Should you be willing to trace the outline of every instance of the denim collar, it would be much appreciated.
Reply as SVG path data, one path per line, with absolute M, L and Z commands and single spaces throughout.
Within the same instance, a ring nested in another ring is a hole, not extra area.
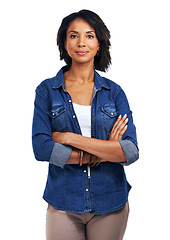
M 64 75 L 63 75 L 65 71 L 66 67 L 67 66 L 65 66 L 61 68 L 54 79 L 54 81 L 52 87 L 54 89 L 60 88 L 62 86 L 65 91 Z M 94 76 L 95 82 L 95 87 L 98 91 L 99 90 L 103 87 L 103 88 L 110 89 L 110 87 L 102 77 L 95 71 L 95 78 Z

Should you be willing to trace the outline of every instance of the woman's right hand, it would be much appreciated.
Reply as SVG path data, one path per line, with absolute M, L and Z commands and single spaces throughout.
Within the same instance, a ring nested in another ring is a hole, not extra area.
M 127 129 L 127 125 L 128 119 L 126 113 L 123 117 L 120 115 L 115 123 L 116 124 L 114 124 L 108 139 L 110 141 L 118 140 L 122 140 L 122 138 L 124 134 Z
M 110 141 L 122 140 L 123 135 L 127 129 L 127 124 L 128 120 L 127 115 L 122 116 L 124 117 L 119 116 L 112 129 L 108 139 Z M 79 164 L 79 150 L 74 148 L 71 154 L 69 160 L 68 158 L 67 164 Z M 88 164 L 90 161 L 91 158 L 91 163 L 94 163 L 96 159 L 96 157 L 86 152 L 84 152 L 83 160 L 83 164 Z M 57 133 L 53 133 L 53 140 L 58 142 L 62 141 L 60 139 L 61 136 L 62 138 L 62 134 Z M 103 162 L 107 161 L 105 160 L 103 160 L 103 161 L 100 158 L 99 161 Z

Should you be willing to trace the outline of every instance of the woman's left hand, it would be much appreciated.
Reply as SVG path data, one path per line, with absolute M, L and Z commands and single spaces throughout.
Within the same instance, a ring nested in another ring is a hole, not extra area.
M 64 133 L 60 132 L 52 132 L 52 140 L 58 143 L 62 144 L 66 144 L 66 141 L 68 137 L 69 132 Z
M 122 116 L 124 117 L 119 116 L 112 129 L 108 139 L 110 141 L 122 140 L 123 135 L 127 129 L 127 124 L 128 120 L 127 115 Z M 65 133 L 59 132 L 52 132 L 52 140 L 56 142 L 62 144 L 66 144 L 67 146 L 69 138 L 71 140 L 74 135 L 76 134 L 69 132 L 63 132 Z

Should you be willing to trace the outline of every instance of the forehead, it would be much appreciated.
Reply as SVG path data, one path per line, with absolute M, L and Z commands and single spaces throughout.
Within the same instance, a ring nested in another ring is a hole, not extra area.
M 75 19 L 70 25 L 67 31 L 68 34 L 70 31 L 75 31 L 79 32 L 86 31 L 84 32 L 93 31 L 95 30 L 84 20 L 79 18 L 77 19 Z

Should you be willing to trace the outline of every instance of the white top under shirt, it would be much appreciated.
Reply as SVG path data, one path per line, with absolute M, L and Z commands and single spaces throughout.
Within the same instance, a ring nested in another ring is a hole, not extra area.
M 81 105 L 74 103 L 73 102 L 73 106 L 79 123 L 81 129 L 82 135 L 87 137 L 91 137 L 91 106 Z M 88 178 L 90 178 L 90 166 L 87 167 L 88 173 Z

